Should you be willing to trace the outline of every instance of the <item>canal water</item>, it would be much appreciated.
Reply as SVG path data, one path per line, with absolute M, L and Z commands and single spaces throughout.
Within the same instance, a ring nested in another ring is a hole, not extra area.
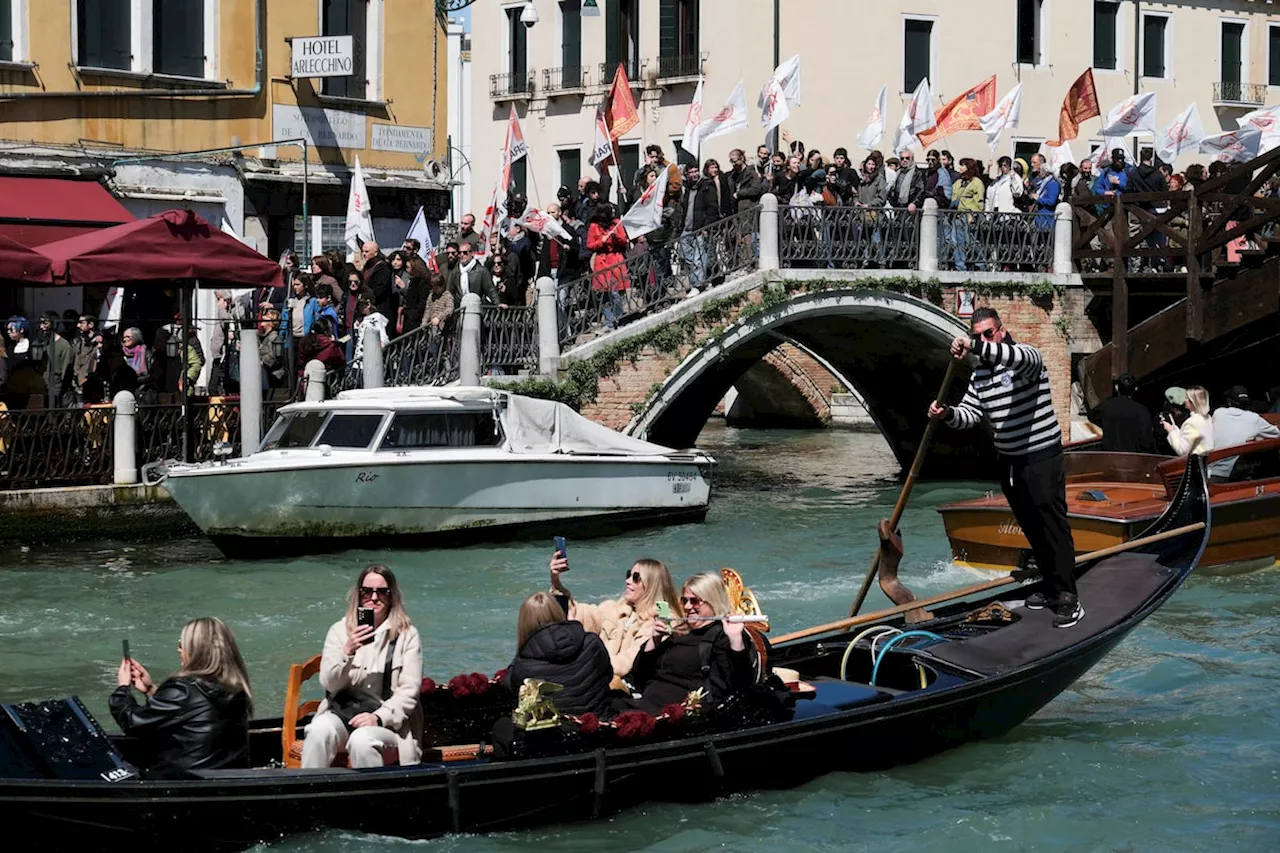
M 338 832 L 292 837 L 271 846 L 272 851 L 457 851 L 703 850 L 846 851 L 1280 851 L 1280 570 L 1233 577 L 1193 576 L 1188 585 L 1085 678 L 1009 735 L 880 774 L 832 774 L 795 790 L 738 796 L 703 805 L 639 805 L 607 821 L 485 837 L 466 836 L 419 843 Z M 177 667 L 177 635 L 183 622 L 194 615 L 219 614 L 233 626 L 247 660 L 260 716 L 279 715 L 288 665 L 317 653 L 360 566 L 387 561 L 401 577 L 411 615 L 423 634 L 424 672 L 439 681 L 462 671 L 494 672 L 508 663 L 514 651 L 515 613 L 524 595 L 546 586 L 550 542 L 431 552 L 368 552 L 260 563 L 226 563 L 202 540 L 134 545 L 116 541 L 53 549 L 14 549 L 0 556 L 0 702 L 78 694 L 109 728 L 106 706 L 124 637 L 134 653 L 157 677 Z M 593 601 L 619 593 L 623 571 L 639 556 L 660 557 L 677 577 L 729 565 L 739 569 L 772 618 L 775 634 L 844 616 L 873 554 L 876 521 L 889 514 L 897 494 L 897 466 L 880 437 L 863 433 L 751 431 L 711 424 L 699 442 L 721 458 L 708 522 L 569 544 L 572 570 L 565 580 L 577 596 Z M 902 523 L 906 552 L 899 576 L 919 594 L 938 593 L 982 578 L 952 565 L 936 505 L 983 492 L 979 482 L 919 485 Z M 869 604 L 886 604 L 876 589 Z

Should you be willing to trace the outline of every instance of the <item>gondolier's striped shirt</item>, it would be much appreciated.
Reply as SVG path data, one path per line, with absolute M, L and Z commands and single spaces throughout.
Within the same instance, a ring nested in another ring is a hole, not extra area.
M 1049 379 L 1041 353 L 1034 347 L 1026 344 L 982 342 L 974 351 L 979 359 L 962 402 L 951 409 L 946 421 L 952 428 L 967 429 L 977 426 L 984 417 L 994 428 L 994 447 L 1001 456 L 1021 456 L 1061 446 L 1062 436 L 1052 403 Z

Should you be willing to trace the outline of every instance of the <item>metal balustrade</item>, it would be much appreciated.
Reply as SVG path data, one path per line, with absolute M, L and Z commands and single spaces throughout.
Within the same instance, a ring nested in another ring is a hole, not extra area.
M 703 64 L 708 56 L 707 52 L 699 53 L 668 55 L 660 55 L 657 60 L 658 66 L 658 72 L 657 76 L 659 80 L 697 79 L 702 73 Z
M 809 267 L 849 269 L 884 268 L 916 269 L 919 264 L 920 240 L 920 212 L 912 213 L 902 208 L 783 206 L 779 213 L 779 254 L 782 267 Z
M 112 447 L 114 408 L 108 406 L 79 409 L 0 410 L 0 488 L 17 489 L 59 486 L 101 484 L 109 481 L 113 467 Z
M 519 98 L 531 95 L 534 91 L 535 71 L 495 74 L 490 75 L 490 98 Z
M 1036 213 L 940 210 L 938 214 L 938 268 L 953 270 L 1051 272 L 1054 258 L 1055 216 L 1053 210 Z
M 570 91 L 580 90 L 589 86 L 587 67 L 580 65 L 543 69 L 542 92 L 549 94 L 562 93 Z
M 480 361 L 482 371 L 512 373 L 524 369 L 536 368 L 539 355 L 539 345 L 536 307 L 527 306 L 482 306 Z
M 427 327 L 417 329 L 398 337 L 390 342 L 384 352 L 385 384 L 389 386 L 430 386 L 445 385 L 458 379 L 461 347 L 461 335 L 457 333 L 457 322 L 443 332 Z
M 1268 89 L 1267 84 L 1260 84 L 1222 81 L 1213 83 L 1213 103 L 1218 104 L 1245 104 L 1261 106 L 1265 103 Z
M 619 66 L 623 67 L 629 83 L 633 87 L 640 87 L 642 83 L 641 76 L 647 61 L 637 57 L 631 59 L 618 61 L 613 63 L 603 62 L 599 64 L 599 72 L 598 85 L 604 87 L 611 86 Z

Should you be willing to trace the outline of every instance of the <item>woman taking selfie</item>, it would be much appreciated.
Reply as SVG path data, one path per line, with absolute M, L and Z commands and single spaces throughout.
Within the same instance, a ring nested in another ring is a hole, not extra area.
M 581 623 L 567 620 L 565 612 L 553 596 L 545 592 L 537 592 L 527 598 L 520 608 L 517 629 L 517 655 L 507 669 L 504 681 L 513 692 L 517 692 L 528 677 L 560 684 L 564 690 L 554 695 L 553 700 L 559 712 L 579 715 L 590 712 L 606 718 L 611 715 L 609 696 L 613 672 L 608 652 L 599 636 L 586 631 Z
M 638 651 L 656 614 L 658 601 L 665 601 L 675 614 L 679 615 L 674 585 L 669 572 L 662 562 L 651 559 L 640 559 L 624 574 L 624 589 L 618 600 L 608 600 L 596 605 L 576 602 L 561 580 L 562 573 L 569 570 L 568 558 L 557 550 L 550 563 L 552 591 L 570 599 L 568 618 L 581 623 L 586 630 L 599 635 L 608 651 L 615 676 L 621 679 L 629 673 Z
M 722 702 L 736 691 L 751 685 L 754 680 L 752 651 L 748 645 L 744 624 L 721 621 L 718 617 L 729 615 L 731 610 L 729 593 L 719 573 L 705 572 L 690 576 L 678 597 L 685 614 L 683 623 L 676 622 L 674 628 L 665 620 L 653 620 L 631 670 L 629 681 L 642 698 L 633 702 L 636 707 L 657 714 L 668 704 L 682 702 L 690 692 L 700 688 L 706 690 L 713 705 Z
M 249 768 L 249 721 L 252 709 L 250 686 L 243 659 L 229 628 L 220 618 L 204 617 L 190 621 L 182 628 L 178 650 L 182 666 L 157 687 L 144 666 L 131 659 L 123 659 L 118 672 L 118 687 L 109 698 L 110 712 L 123 733 L 139 741 L 137 763 L 161 775 L 199 769 Z M 139 705 L 130 691 L 132 686 L 147 697 L 145 704 Z
M 394 573 L 384 565 L 369 565 L 360 574 L 348 598 L 347 614 L 328 629 L 318 678 L 327 695 L 306 730 L 302 758 L 303 768 L 328 768 L 339 752 L 346 751 L 352 768 L 383 766 L 383 749 L 397 749 L 401 766 L 419 763 L 422 722 L 419 704 L 422 664 L 420 636 L 405 611 Z

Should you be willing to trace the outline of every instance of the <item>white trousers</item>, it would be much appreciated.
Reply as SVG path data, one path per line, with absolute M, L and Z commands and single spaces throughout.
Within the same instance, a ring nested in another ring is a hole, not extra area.
M 351 732 L 336 714 L 325 712 L 315 717 L 306 729 L 301 762 L 304 768 L 329 768 L 337 754 L 343 751 L 348 753 L 351 768 L 383 767 L 382 749 L 397 747 L 399 743 L 397 735 L 389 729 L 379 726 L 360 727 Z

